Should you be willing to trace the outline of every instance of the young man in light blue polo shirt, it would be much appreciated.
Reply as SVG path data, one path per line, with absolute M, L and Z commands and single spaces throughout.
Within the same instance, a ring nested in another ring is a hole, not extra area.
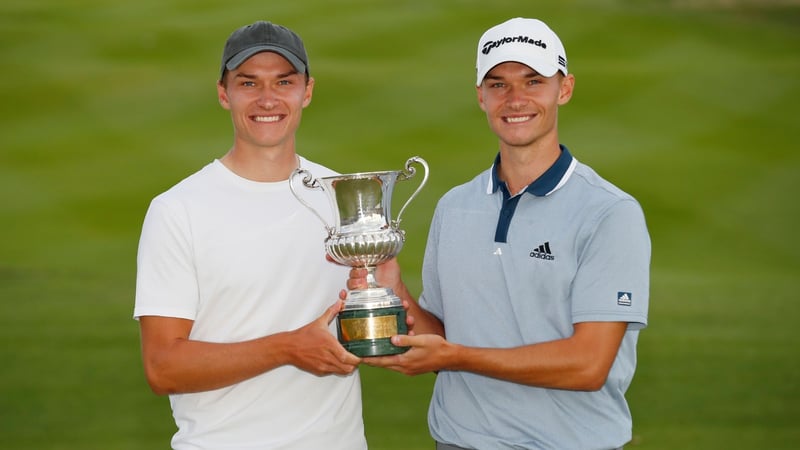
M 447 193 L 439 202 L 430 229 L 423 268 L 423 291 L 417 304 L 402 283 L 396 260 L 379 267 L 378 279 L 404 298 L 409 314 L 410 336 L 393 336 L 394 345 L 412 347 L 405 354 L 365 359 L 366 363 L 411 375 L 438 371 L 428 417 L 430 429 L 439 449 L 615 449 L 631 440 L 633 421 L 624 395 L 635 372 L 637 333 L 647 325 L 650 243 L 643 213 L 637 201 L 576 160 L 558 140 L 557 109 L 571 99 L 576 78 L 568 72 L 566 54 L 558 36 L 544 23 L 534 19 L 515 18 L 489 29 L 479 40 L 477 60 L 477 99 L 499 141 L 499 151 L 491 168 Z M 363 270 L 352 270 L 349 288 L 363 287 Z

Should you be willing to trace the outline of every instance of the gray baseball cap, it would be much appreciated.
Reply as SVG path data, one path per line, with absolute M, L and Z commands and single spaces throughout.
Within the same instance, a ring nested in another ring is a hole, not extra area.
M 244 26 L 234 31 L 226 42 L 223 53 L 220 74 L 221 79 L 226 70 L 234 70 L 246 60 L 257 53 L 268 51 L 277 53 L 287 59 L 298 72 L 308 74 L 308 57 L 302 41 L 296 33 L 285 27 L 265 21 L 258 21 L 252 24 Z

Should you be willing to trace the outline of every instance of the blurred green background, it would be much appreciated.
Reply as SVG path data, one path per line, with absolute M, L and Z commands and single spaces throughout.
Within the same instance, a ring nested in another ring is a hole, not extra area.
M 132 318 L 136 247 L 143 217 L 151 198 L 220 155 L 231 145 L 230 117 L 217 103 L 214 85 L 223 44 L 232 29 L 263 18 L 293 27 L 305 39 L 317 88 L 299 134 L 299 153 L 341 171 L 398 170 L 411 155 L 421 155 L 431 164 L 431 181 L 402 217 L 409 238 L 400 258 L 407 282 L 418 294 L 422 253 L 435 201 L 447 190 L 490 166 L 497 145 L 474 98 L 474 64 L 476 40 L 486 28 L 516 15 L 543 18 L 562 36 L 577 82 L 575 96 L 561 111 L 561 139 L 579 159 L 640 200 L 645 211 L 653 243 L 650 325 L 640 336 L 638 371 L 628 395 L 634 417 L 634 449 L 787 449 L 800 447 L 800 336 L 794 327 L 799 318 L 800 188 L 800 1 L 771 0 L 572 0 L 545 2 L 455 0 L 451 1 L 295 0 L 290 2 L 183 0 L 6 0 L 0 4 L 0 446 L 5 449 L 167 449 L 174 428 L 167 399 L 150 393 L 141 370 L 137 324 Z M 372 449 L 432 449 L 425 418 L 433 376 L 408 377 L 367 367 L 362 370 L 366 429 Z

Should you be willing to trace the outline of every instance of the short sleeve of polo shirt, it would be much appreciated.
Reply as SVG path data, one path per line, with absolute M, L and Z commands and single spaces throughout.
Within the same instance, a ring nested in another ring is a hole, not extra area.
M 643 213 L 639 204 L 634 199 L 623 199 L 616 202 L 592 224 L 586 224 L 594 229 L 578 257 L 578 266 L 572 289 L 572 311 L 573 323 L 596 321 L 623 321 L 629 323 L 629 329 L 640 329 L 646 327 L 649 301 L 649 278 L 651 247 Z

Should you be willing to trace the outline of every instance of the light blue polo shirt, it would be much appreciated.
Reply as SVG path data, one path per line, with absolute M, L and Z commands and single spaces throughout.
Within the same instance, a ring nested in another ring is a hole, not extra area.
M 497 177 L 496 164 L 469 182 L 450 190 L 438 203 L 431 226 L 424 260 L 422 306 L 443 320 L 448 341 L 469 346 L 507 348 L 564 338 L 572 335 L 574 323 L 589 321 L 622 321 L 630 324 L 605 385 L 595 393 L 538 388 L 498 380 L 467 372 L 443 371 L 438 374 L 429 412 L 429 426 L 434 439 L 466 448 L 489 449 L 572 449 L 617 448 L 631 440 L 632 419 L 624 395 L 635 372 L 637 332 L 647 324 L 649 285 L 650 241 L 641 207 L 636 200 L 597 175 L 592 169 L 573 158 L 565 146 L 553 166 L 518 195 L 510 195 Z

